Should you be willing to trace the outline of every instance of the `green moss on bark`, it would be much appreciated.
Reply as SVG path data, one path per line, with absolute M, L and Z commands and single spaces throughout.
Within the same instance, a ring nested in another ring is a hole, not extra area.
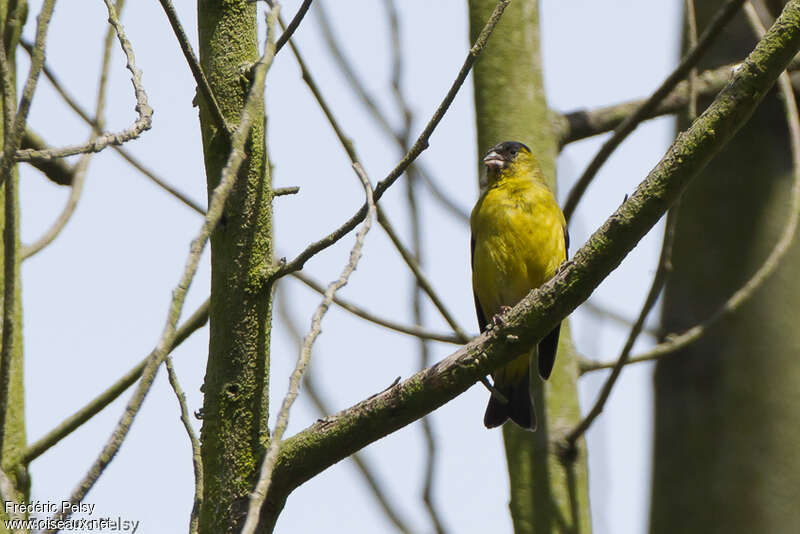
M 268 436 L 268 381 L 271 304 L 271 292 L 261 290 L 261 271 L 272 262 L 272 198 L 271 181 L 266 161 L 263 120 L 257 118 L 244 148 L 247 158 L 241 169 L 219 226 L 211 236 L 211 283 L 209 355 L 204 386 L 202 453 L 204 468 L 204 493 L 200 519 L 200 532 L 215 533 L 239 532 L 245 518 L 249 494 L 254 486 Z M 231 124 L 237 124 L 250 85 L 249 68 L 258 59 L 256 5 L 242 0 L 198 0 L 200 61 L 225 118 Z M 198 97 L 209 195 L 217 184 L 230 149 L 227 133 L 217 129 L 205 103 Z
M 2 452 L 0 450 L 0 464 L 11 479 L 19 493 L 16 497 L 22 500 L 28 499 L 30 486 L 27 468 L 19 463 L 26 444 L 23 368 L 22 304 L 21 297 L 20 256 L 18 253 L 14 271 L 15 282 L 14 327 L 11 356 L 8 368 L 9 372 L 8 395 L 5 406 L 0 406 L 4 411 L 4 426 L 0 430 L 4 435 Z M 9 68 L 13 84 L 16 77 L 16 57 L 15 53 L 20 33 L 27 15 L 27 3 L 23 0 L 0 0 L 0 24 L 5 26 L 6 39 L 4 44 L 9 61 Z M 6 203 L 5 198 L 7 188 L 5 184 L 0 189 L 0 230 L 5 234 Z M 12 237 L 16 242 L 16 247 L 19 251 L 19 198 L 13 201 L 16 234 Z M 9 178 L 15 185 L 19 183 L 18 169 L 14 167 Z M 0 105 L 0 145 L 2 145 L 5 133 L 3 128 L 2 109 Z M 5 249 L 0 239 L 0 265 L 5 261 Z M 0 269 L 0 288 L 6 283 L 2 269 Z M 4 525 L 0 521 L 0 532 L 6 532 Z M 19 187 L 13 187 L 12 191 L 17 192 Z M 16 102 L 16 94 L 13 97 Z

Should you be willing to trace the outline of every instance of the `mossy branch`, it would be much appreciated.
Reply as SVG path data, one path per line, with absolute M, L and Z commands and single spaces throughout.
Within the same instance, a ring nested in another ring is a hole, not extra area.
M 662 159 L 635 191 L 589 240 L 551 281 L 533 291 L 506 315 L 502 326 L 488 331 L 445 359 L 401 382 L 333 416 L 321 420 L 284 442 L 266 504 L 274 513 L 280 509 L 291 491 L 320 472 L 356 451 L 422 417 L 459 395 L 492 370 L 509 362 L 522 346 L 532 346 L 589 296 L 604 278 L 615 269 L 679 196 L 691 179 L 698 174 L 747 120 L 800 47 L 800 0 L 792 0 L 771 29 L 737 71 L 729 84 L 689 129 L 678 137 Z

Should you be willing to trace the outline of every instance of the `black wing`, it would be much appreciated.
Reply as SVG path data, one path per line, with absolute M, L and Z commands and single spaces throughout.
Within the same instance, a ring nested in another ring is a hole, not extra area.
M 538 347 L 538 366 L 540 376 L 544 379 L 548 379 L 552 371 L 557 351 L 561 324 L 559 323 L 540 343 Z M 565 254 L 565 262 L 568 257 L 569 241 L 569 234 L 567 228 L 564 226 Z
M 476 293 L 473 291 L 474 300 L 479 327 L 480 332 L 482 333 L 486 330 L 487 322 L 484 313 L 482 309 Z M 474 237 L 471 241 L 471 266 L 474 271 L 474 261 L 475 241 Z

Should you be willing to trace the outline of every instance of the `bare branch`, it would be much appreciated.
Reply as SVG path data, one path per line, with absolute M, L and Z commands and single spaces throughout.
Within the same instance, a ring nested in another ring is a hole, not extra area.
M 84 153 L 98 152 L 110 145 L 118 145 L 139 137 L 142 133 L 150 128 L 153 112 L 147 101 L 147 97 L 141 82 L 142 72 L 136 65 L 132 46 L 125 35 L 123 27 L 112 7 L 110 11 L 109 22 L 115 29 L 117 37 L 126 56 L 127 62 L 126 66 L 132 75 L 132 82 L 137 101 L 136 109 L 138 117 L 131 127 L 118 133 L 104 133 L 88 143 L 58 148 L 51 148 L 43 151 L 33 150 L 16 150 L 13 158 L 17 161 L 32 161 L 36 159 L 42 159 L 46 160 Z M 44 58 L 42 52 L 41 57 L 37 56 L 35 46 L 31 59 L 32 65 L 37 64 L 40 71 L 43 66 Z M 20 127 L 20 134 L 24 128 L 24 122 Z M 37 35 L 37 48 L 39 40 Z M 49 0 L 51 4 L 55 0 Z M 24 96 L 21 105 L 25 101 Z
M 127 405 L 124 413 L 113 433 L 89 471 L 71 495 L 69 503 L 80 503 L 118 451 L 155 378 L 158 368 L 173 344 L 176 334 L 176 324 L 181 312 L 187 291 L 196 271 L 206 242 L 222 216 L 225 202 L 231 191 L 245 157 L 244 145 L 257 114 L 258 105 L 262 101 L 266 74 L 274 56 L 274 41 L 268 37 L 264 53 L 253 67 L 253 80 L 244 105 L 239 123 L 231 138 L 231 151 L 217 186 L 212 193 L 207 214 L 196 238 L 192 241 L 188 258 L 181 278 L 173 293 L 165 326 L 155 350 L 147 362 L 137 389 Z M 53 516 L 54 520 L 64 519 L 71 514 L 68 509 Z M 111 16 L 114 10 L 109 0 L 105 0 Z
M 460 345 L 464 343 L 464 339 L 454 335 L 432 332 L 424 329 L 418 326 L 411 326 L 400 324 L 390 320 L 375 315 L 340 297 L 335 296 L 333 302 L 347 311 L 365 320 L 395 331 L 423 339 Z M 320 294 L 324 294 L 325 288 L 320 284 L 306 275 L 301 270 L 291 275 L 316 292 Z
M 371 184 L 367 175 L 358 163 L 354 163 L 353 167 L 364 188 L 367 200 L 368 210 L 367 217 L 358 233 L 347 264 L 338 279 L 329 285 L 322 300 L 313 317 L 310 331 L 304 338 L 294 371 L 291 376 L 288 391 L 281 405 L 267 451 L 261 468 L 258 482 L 251 496 L 246 520 L 241 534 L 253 534 L 258 526 L 260 511 L 270 485 L 274 468 L 280 451 L 282 437 L 288 423 L 290 409 L 299 393 L 300 383 L 310 361 L 313 344 L 321 332 L 321 321 L 330 307 L 336 292 L 345 285 L 358 264 L 365 237 L 369 231 L 376 208 Z
M 378 222 L 384 229 L 397 250 L 401 255 L 406 264 L 412 272 L 419 287 L 428 295 L 434 305 L 453 330 L 456 335 L 463 343 L 471 338 L 458 324 L 453 316 L 446 307 L 435 291 L 432 285 L 422 271 L 420 266 L 414 257 L 405 247 L 400 241 L 398 236 L 382 209 L 378 208 L 377 217 Z
M 304 0 L 300 7 L 288 26 L 285 27 L 283 34 L 278 39 L 276 43 L 276 54 L 291 38 L 299 26 L 306 14 L 313 0 Z
M 587 110 L 577 110 L 565 114 L 555 113 L 552 119 L 553 126 L 556 130 L 560 146 L 614 130 L 628 117 L 635 113 L 647 100 L 633 100 L 613 105 Z M 697 96 L 710 98 L 717 94 L 729 81 L 738 64 L 732 64 L 699 73 L 696 82 Z M 661 101 L 655 109 L 644 118 L 650 119 L 684 110 L 689 105 L 690 95 L 688 80 L 676 85 L 675 89 Z M 796 59 L 787 67 L 791 72 L 800 68 L 800 62 Z M 800 83 L 794 80 L 795 87 L 800 87 Z
M 168 378 L 179 404 L 180 414 L 180 418 L 186 431 L 190 441 L 192 452 L 192 458 L 195 481 L 194 499 L 190 519 L 190 534 L 197 534 L 199 530 L 199 514 L 203 498 L 203 469 L 200 443 L 192 426 L 190 421 L 189 412 L 186 403 L 185 395 L 179 384 L 177 376 L 172 363 L 172 359 L 168 354 L 165 358 L 165 364 L 168 374 Z
M 42 250 L 54 240 L 64 228 L 74 213 L 81 196 L 91 157 L 91 154 L 84 154 L 72 170 L 71 190 L 66 205 L 52 226 L 38 239 L 30 245 L 23 245 L 20 250 L 21 260 L 25 260 Z M 90 143 L 101 131 L 104 124 L 104 114 L 108 76 L 110 68 L 115 30 L 113 26 L 109 26 L 105 37 L 95 110 L 95 120 L 89 138 Z M 117 0 L 115 8 L 118 16 L 124 6 L 124 0 Z M 26 128 L 25 135 L 31 132 Z M 64 163 L 60 159 L 56 163 Z
M 444 99 L 410 150 L 394 169 L 380 182 L 376 185 L 374 195 L 376 203 L 383 194 L 405 171 L 408 167 L 428 146 L 430 137 L 449 108 L 477 58 L 483 50 L 489 38 L 510 0 L 500 0 L 470 51 L 460 71 Z M 276 270 L 270 269 L 267 275 L 271 281 L 301 269 L 310 258 L 332 245 L 356 227 L 366 216 L 368 206 L 364 205 L 357 213 L 335 231 L 322 239 L 311 244 L 295 258 Z
M 773 273 L 789 249 L 794 239 L 800 217 L 800 121 L 789 74 L 785 73 L 780 76 L 778 83 L 786 107 L 787 119 L 789 126 L 790 142 L 794 172 L 794 181 L 788 218 L 781 236 L 767 258 L 754 275 L 705 321 L 678 335 L 668 335 L 666 340 L 640 355 L 630 358 L 628 364 L 657 360 L 672 354 L 698 340 L 712 325 L 736 312 Z M 586 362 L 581 365 L 581 373 L 610 368 L 612 363 Z M 754 23 L 750 10 L 746 9 L 750 23 Z
M 41 172 L 55 184 L 63 186 L 68 186 L 72 184 L 74 175 L 74 169 L 65 161 L 61 159 L 47 161 L 33 161 L 29 163 Z M 48 148 L 44 140 L 29 128 L 26 128 L 21 141 L 21 148 L 26 149 L 43 150 Z
M 315 9 L 324 39 L 326 40 L 327 48 L 334 57 L 335 62 L 342 72 L 346 80 L 359 98 L 372 117 L 388 137 L 395 141 L 405 154 L 411 141 L 406 139 L 406 136 L 394 130 L 385 114 L 370 95 L 346 58 L 335 36 L 323 4 L 319 2 L 315 5 Z M 421 162 L 415 160 L 409 167 L 409 171 L 415 171 L 421 177 L 433 196 L 440 203 L 459 220 L 466 223 L 469 219 L 468 211 L 455 203 L 439 186 Z M 404 118 L 407 106 L 402 106 Z M 405 122 L 409 123 L 406 117 Z
M 575 255 L 555 277 L 531 293 L 504 316 L 504 324 L 483 334 L 449 357 L 369 399 L 315 424 L 283 442 L 265 506 L 274 517 L 292 490 L 342 458 L 421 417 L 454 398 L 492 370 L 506 364 L 525 347 L 532 346 L 585 299 L 652 227 L 686 187 L 746 121 L 800 46 L 800 0 L 791 0 L 779 19 L 738 70 L 730 84 L 720 93 L 710 107 L 677 139 L 647 178 Z
M 280 196 L 293 195 L 298 193 L 300 189 L 299 186 L 288 186 L 290 187 L 285 187 L 273 189 L 273 196 Z
M 569 220 L 574 212 L 578 203 L 600 168 L 627 136 L 641 123 L 690 71 L 737 12 L 744 0 L 729 0 L 714 17 L 700 39 L 698 45 L 692 48 L 682 60 L 678 66 L 644 104 L 634 113 L 626 118 L 615 130 L 611 138 L 605 142 L 599 151 L 570 191 L 563 209 L 565 217 Z
M 70 434 L 114 401 L 140 378 L 148 362 L 154 356 L 152 351 L 148 356 L 95 398 L 41 438 L 29 446 L 22 455 L 21 464 L 26 465 L 30 463 Z M 178 329 L 169 350 L 170 353 L 192 334 L 204 326 L 208 322 L 209 303 L 207 299 Z
M 354 462 L 359 472 L 364 478 L 373 495 L 388 518 L 402 534 L 411 534 L 411 529 L 402 519 L 402 513 L 392 504 L 379 479 L 374 473 L 367 460 L 357 452 L 348 457 Z M 328 416 L 331 412 L 318 390 L 314 376 L 313 369 L 309 369 L 304 376 L 304 389 L 308 397 L 314 405 L 320 418 Z M 288 308 L 287 299 L 281 292 L 277 292 L 275 297 L 278 311 L 285 324 L 287 329 L 293 338 L 299 350 L 302 343 L 302 335 Z
M 171 0 L 159 0 L 172 28 L 197 85 L 198 91 L 202 96 L 217 127 L 230 135 L 231 129 L 227 122 L 216 98 L 185 33 L 172 3 Z
M 562 445 L 567 450 L 574 451 L 578 441 L 602 412 L 613 388 L 624 367 L 629 360 L 631 351 L 639 335 L 643 329 L 645 320 L 658 299 L 667 277 L 671 271 L 671 261 L 674 238 L 674 232 L 677 222 L 678 211 L 676 206 L 668 211 L 666 224 L 658 266 L 648 293 L 638 317 L 633 325 L 620 355 L 610 374 L 606 380 L 592 408 L 576 427 L 567 434 Z

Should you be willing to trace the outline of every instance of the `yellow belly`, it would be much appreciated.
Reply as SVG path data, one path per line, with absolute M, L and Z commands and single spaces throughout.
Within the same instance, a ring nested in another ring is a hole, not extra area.
M 474 247 L 472 263 L 473 273 L 473 288 L 487 322 L 504 306 L 514 306 L 534 288 L 538 287 L 554 275 L 559 266 L 566 258 L 566 246 L 564 234 L 565 222 L 562 214 L 550 191 L 544 185 L 528 180 L 509 180 L 492 187 L 482 196 L 472 213 L 471 224 Z M 523 354 L 494 376 L 503 382 L 516 382 L 528 372 L 529 354 Z

